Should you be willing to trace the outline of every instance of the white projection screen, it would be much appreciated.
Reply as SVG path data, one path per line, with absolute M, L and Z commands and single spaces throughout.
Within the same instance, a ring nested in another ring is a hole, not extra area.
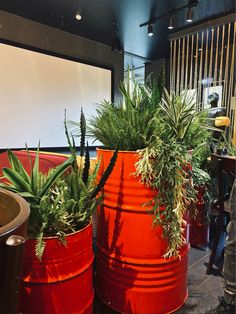
M 96 113 L 95 109 L 98 103 L 104 100 L 111 100 L 111 70 L 109 70 L 41 53 L 4 44 L 0 44 L 0 67 L 1 71 L 0 80 L 0 95 L 1 99 L 0 124 L 0 148 L 24 148 L 26 142 L 29 147 L 37 147 L 40 140 L 40 147 L 67 147 L 67 143 L 65 137 L 63 124 L 65 107 L 67 112 L 67 120 L 79 121 L 81 106 L 87 118 Z M 89 145 L 97 145 L 92 143 L 92 139 L 89 139 Z

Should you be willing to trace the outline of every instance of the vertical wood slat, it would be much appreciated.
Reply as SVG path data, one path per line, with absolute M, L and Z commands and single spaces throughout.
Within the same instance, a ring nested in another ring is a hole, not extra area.
M 206 44 L 205 55 L 204 70 L 204 79 L 208 78 L 207 77 L 208 71 L 207 72 L 208 64 L 208 45 L 209 33 L 209 29 L 207 29 L 206 38 Z
M 208 71 L 208 49 L 209 33 L 209 29 L 207 29 L 206 34 L 206 39 L 205 54 L 204 67 L 204 71 L 203 73 L 204 79 L 207 79 Z M 204 86 L 203 91 L 202 100 L 203 106 L 205 105 L 204 102 L 204 98 L 205 94 L 206 86 Z M 208 84 L 207 87 L 209 86 Z
M 194 76 L 194 89 L 197 89 L 198 81 L 198 45 L 199 37 L 199 33 L 197 33 L 196 38 L 196 42 L 195 57 L 195 68 L 194 73 L 195 71 Z
M 214 37 L 214 28 L 212 28 L 211 31 L 211 44 L 210 53 L 209 68 L 209 72 L 208 77 L 211 78 L 212 76 L 212 71 L 213 55 L 213 49 L 214 45 L 213 47 Z
M 224 70 L 225 70 L 224 81 L 223 97 L 223 106 L 227 108 L 228 108 L 229 104 L 227 100 L 228 100 L 227 98 L 229 85 L 228 82 L 228 78 L 229 62 L 229 53 L 230 39 L 231 23 L 229 23 L 228 26 L 227 46 L 226 47 L 226 62 Z
M 216 46 L 215 59 L 214 74 L 214 80 L 213 85 L 215 86 L 217 84 L 218 76 L 218 56 L 219 50 L 218 52 L 219 44 L 219 34 L 220 28 L 218 25 L 217 30 Z
M 236 31 L 236 22 L 234 22 L 233 37 L 232 52 L 231 56 L 231 60 L 230 65 L 231 63 L 230 70 L 229 88 L 228 97 L 229 98 L 228 101 L 229 105 L 227 109 L 227 115 L 229 115 L 231 110 L 231 102 L 234 91 L 234 87 L 233 86 L 235 82 L 234 81 L 235 73 L 234 75 L 235 67 L 235 49 Z M 233 127 L 231 127 L 231 130 L 233 130 Z M 236 96 L 235 94 L 234 96 Z
M 199 94 L 198 100 L 199 106 L 202 102 L 202 88 L 201 81 L 203 77 L 202 78 L 203 74 L 202 76 L 203 70 L 203 58 L 204 42 L 204 31 L 202 31 L 201 42 L 201 48 L 200 59 L 199 76 L 199 82 L 198 84 Z
M 173 59 L 174 57 L 173 64 L 173 90 L 175 93 L 176 87 L 176 40 L 174 40 L 174 44 L 173 55 L 174 56 Z
M 185 69 L 184 65 L 185 51 L 185 37 L 183 37 L 182 40 L 182 51 L 181 66 L 181 75 L 180 90 L 180 94 L 183 90 L 184 84 L 184 67 Z
M 221 83 L 222 79 L 222 72 L 223 64 L 224 48 L 224 43 L 225 29 L 225 25 L 223 25 L 222 28 L 222 33 L 221 48 L 221 56 L 220 61 L 219 76 L 219 83 Z
M 189 89 L 192 89 L 192 80 L 193 72 L 192 74 L 193 68 L 193 47 L 194 35 L 192 35 L 191 38 L 191 46 L 190 61 L 190 78 L 189 85 Z
M 186 52 L 186 56 L 185 60 L 186 58 L 185 75 L 185 90 L 187 89 L 188 85 L 188 74 L 189 66 L 188 62 L 189 58 L 188 59 L 189 55 L 189 35 L 187 35 L 187 40 L 186 47 L 187 45 L 186 49 L 187 47 Z
M 173 91 L 173 65 L 172 67 L 173 61 L 173 46 L 172 48 L 173 44 L 173 42 L 171 39 L 170 46 L 170 90 Z
M 180 88 L 179 84 L 180 70 L 180 48 L 181 40 L 179 37 L 178 44 L 178 53 L 177 68 L 177 76 L 176 89 L 176 93 L 178 96 Z

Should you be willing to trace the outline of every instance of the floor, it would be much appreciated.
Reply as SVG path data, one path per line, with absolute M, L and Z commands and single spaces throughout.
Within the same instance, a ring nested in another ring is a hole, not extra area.
M 223 279 L 221 273 L 223 260 L 222 255 L 223 244 L 225 239 L 225 233 L 222 233 L 221 238 L 221 244 L 218 249 L 218 254 L 214 264 L 214 268 L 211 275 L 206 275 L 206 270 L 210 255 L 210 251 L 209 247 L 205 247 L 191 248 L 189 256 L 189 270 L 188 283 L 189 295 L 187 300 L 183 307 L 174 313 L 177 314 L 203 314 L 212 309 L 218 304 L 218 296 L 223 296 Z M 118 314 L 118 312 L 112 310 L 106 306 L 96 297 L 95 305 L 94 314 Z

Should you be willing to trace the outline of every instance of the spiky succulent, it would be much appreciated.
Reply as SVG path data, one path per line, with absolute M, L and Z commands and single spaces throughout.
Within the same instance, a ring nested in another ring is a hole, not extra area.
M 24 167 L 18 158 L 10 151 L 8 153 L 11 168 L 3 168 L 4 177 L 9 180 L 9 183 L 1 184 L 0 186 L 18 193 L 28 201 L 31 209 L 30 220 L 28 230 L 28 236 L 36 239 L 35 254 L 41 260 L 45 247 L 44 236 L 57 236 L 62 243 L 66 243 L 66 234 L 79 230 L 89 223 L 93 212 L 101 199 L 100 193 L 114 166 L 117 155 L 117 150 L 115 151 L 107 168 L 99 181 L 96 181 L 96 176 L 101 162 L 97 163 L 92 172 L 90 169 L 90 159 L 88 145 L 85 148 L 85 143 L 86 123 L 83 111 L 81 111 L 81 134 L 80 159 L 77 160 L 77 149 L 74 138 L 69 132 L 66 121 L 66 116 L 64 121 L 65 132 L 71 155 L 63 164 L 52 170 L 46 175 L 39 172 L 39 149 L 37 150 L 34 164 L 33 166 L 29 155 L 29 161 L 31 165 L 31 172 L 29 176 Z

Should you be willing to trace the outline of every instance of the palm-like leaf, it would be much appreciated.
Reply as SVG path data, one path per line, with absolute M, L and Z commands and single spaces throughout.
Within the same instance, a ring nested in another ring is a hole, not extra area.
M 123 98 L 123 102 L 119 104 L 113 104 L 109 102 L 104 102 L 98 106 L 96 114 L 90 121 L 89 132 L 97 139 L 110 149 L 116 149 L 117 143 L 119 143 L 119 148 L 122 150 L 136 150 L 146 147 L 149 143 L 153 135 L 154 130 L 158 127 L 154 124 L 154 119 L 158 114 L 162 91 L 161 92 L 162 87 L 158 87 L 158 84 L 154 82 L 153 84 L 141 85 L 134 81 L 133 82 L 133 88 L 132 93 L 129 82 L 126 86 L 124 83 L 120 83 L 120 88 Z

